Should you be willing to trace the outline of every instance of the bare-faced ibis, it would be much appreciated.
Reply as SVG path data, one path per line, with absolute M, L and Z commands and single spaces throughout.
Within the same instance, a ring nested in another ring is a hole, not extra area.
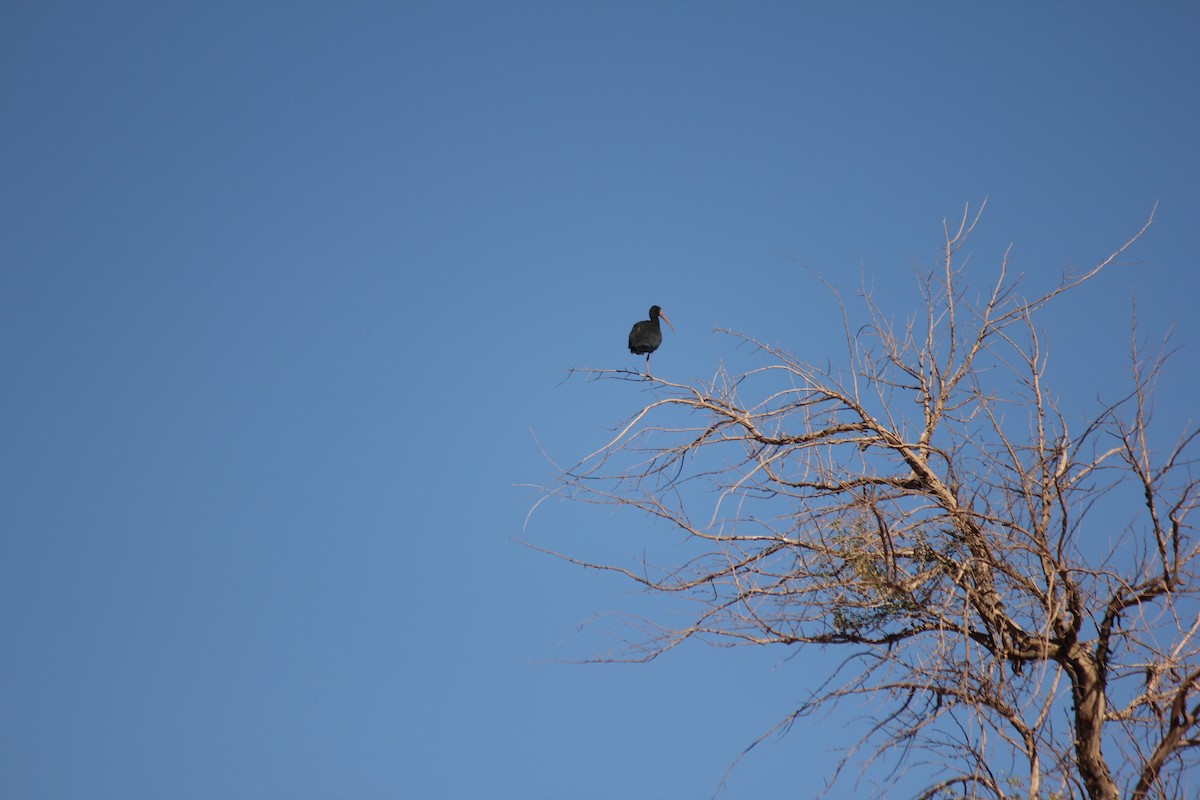
M 660 346 L 663 338 L 659 322 L 660 318 L 664 321 L 674 330 L 673 326 L 667 317 L 663 315 L 659 306 L 655 305 L 649 309 L 649 319 L 640 321 L 634 324 L 629 334 L 628 344 L 631 354 L 646 354 L 646 376 L 649 377 L 649 362 L 650 354 Z

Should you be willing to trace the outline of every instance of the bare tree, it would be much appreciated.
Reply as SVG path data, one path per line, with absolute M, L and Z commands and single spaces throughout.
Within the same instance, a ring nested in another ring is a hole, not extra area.
M 944 254 L 937 266 L 918 276 L 924 304 L 916 315 L 898 324 L 868 291 L 858 293 L 861 327 L 832 286 L 845 322 L 845 363 L 837 368 L 806 363 L 785 350 L 732 333 L 761 352 L 764 365 L 735 376 L 721 370 L 712 381 L 678 383 L 622 370 L 578 370 L 591 378 L 648 381 L 650 400 L 601 447 L 561 473 L 545 494 L 632 509 L 684 534 L 669 565 L 594 563 L 547 549 L 571 562 L 621 575 L 649 591 L 687 597 L 695 610 L 683 627 L 637 626 L 645 634 L 619 660 L 650 660 L 691 638 L 718 644 L 844 647 L 843 664 L 780 727 L 849 698 L 868 697 L 884 702 L 862 742 L 846 751 L 830 781 L 849 763 L 933 764 L 919 798 L 972 797 L 1182 798 L 1198 791 L 1187 773 L 1200 751 L 1200 657 L 1197 549 L 1189 516 L 1200 492 L 1189 454 L 1195 430 L 1152 450 L 1151 395 L 1167 349 L 1148 357 L 1133 325 L 1129 393 L 1070 422 L 1044 384 L 1046 350 L 1036 317 L 1057 297 L 1096 277 L 1148 229 L 1153 217 L 1126 243 L 1092 269 L 1066 275 L 1053 289 L 1030 300 L 1017 293 L 1005 253 L 991 288 L 973 295 L 964 281 L 962 249 L 980 218 L 965 211 L 960 224 L 945 228 Z

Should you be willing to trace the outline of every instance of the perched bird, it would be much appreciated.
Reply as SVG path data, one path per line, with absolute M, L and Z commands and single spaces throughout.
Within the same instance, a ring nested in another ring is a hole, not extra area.
M 659 322 L 660 317 L 674 331 L 673 325 L 665 315 L 663 315 L 659 306 L 655 305 L 649 309 L 649 319 L 640 321 L 634 324 L 629 334 L 628 341 L 629 350 L 633 354 L 646 354 L 646 376 L 649 377 L 649 362 L 650 354 L 658 348 L 662 341 L 662 334 Z

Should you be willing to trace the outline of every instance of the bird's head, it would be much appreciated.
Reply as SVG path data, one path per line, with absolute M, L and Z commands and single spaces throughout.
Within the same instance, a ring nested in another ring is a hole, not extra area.
M 662 312 L 661 308 L 655 304 L 649 311 L 649 316 L 651 320 L 654 320 L 660 318 L 668 324 L 672 331 L 674 331 L 673 325 L 667 317 Z

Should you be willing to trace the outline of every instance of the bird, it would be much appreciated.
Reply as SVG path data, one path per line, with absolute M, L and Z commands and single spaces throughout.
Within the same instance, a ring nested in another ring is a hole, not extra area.
M 629 333 L 628 342 L 629 351 L 633 354 L 646 354 L 646 377 L 650 378 L 649 367 L 650 354 L 658 348 L 662 341 L 662 334 L 659 322 L 660 317 L 674 331 L 673 325 L 663 313 L 658 305 L 653 305 L 649 310 L 649 319 L 636 322 Z

